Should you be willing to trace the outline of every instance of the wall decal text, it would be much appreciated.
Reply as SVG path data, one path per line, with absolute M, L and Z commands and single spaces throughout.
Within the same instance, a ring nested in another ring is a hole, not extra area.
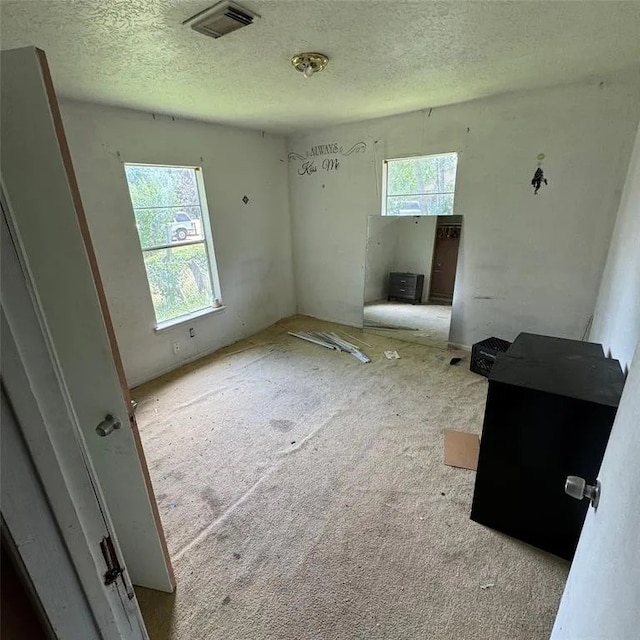
M 344 147 L 337 142 L 333 142 L 315 145 L 309 148 L 304 155 L 294 152 L 289 152 L 288 157 L 289 161 L 298 161 L 301 163 L 298 169 L 298 175 L 312 175 L 320 170 L 327 172 L 334 172 L 338 171 L 341 165 L 340 157 L 348 157 L 355 154 L 364 153 L 366 150 L 366 144 L 363 140 L 355 144 L 345 151 Z

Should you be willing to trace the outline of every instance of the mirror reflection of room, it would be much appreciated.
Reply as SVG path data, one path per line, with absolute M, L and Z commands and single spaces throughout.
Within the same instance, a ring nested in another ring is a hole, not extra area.
M 462 226 L 462 216 L 413 217 L 402 219 L 370 216 L 368 223 L 363 324 L 367 331 L 400 339 L 444 348 L 448 346 L 459 244 Z
M 457 153 L 435 155 L 385 161 L 383 177 L 383 216 L 369 216 L 367 236 L 363 325 L 367 331 L 395 338 L 444 348 L 448 346 L 459 248 L 462 228 L 462 216 L 453 215 L 457 161 Z

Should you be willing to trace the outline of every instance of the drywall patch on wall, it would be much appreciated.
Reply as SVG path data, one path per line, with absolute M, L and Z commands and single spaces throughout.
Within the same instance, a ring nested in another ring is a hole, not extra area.
M 79 102 L 63 101 L 61 107 L 73 161 L 128 381 L 132 386 L 251 334 L 295 312 L 292 266 L 286 147 L 284 137 L 228 127 Z M 123 166 L 123 162 L 194 166 L 202 167 L 214 241 L 224 309 L 182 325 L 156 333 L 154 329 L 155 319 Z M 189 337 L 189 328 L 194 328 L 195 337 Z M 173 352 L 176 341 L 179 345 L 178 353 Z
M 592 341 L 603 343 L 606 351 L 610 351 L 612 357 L 619 359 L 624 367 L 629 367 L 637 344 L 640 339 L 640 139 L 640 126 L 636 135 L 632 157 L 624 187 L 611 244 L 598 296 L 590 337 Z
M 603 88 L 595 81 L 500 96 L 436 109 L 417 112 L 317 131 L 291 139 L 290 150 L 305 150 L 320 140 L 367 140 L 370 151 L 325 181 L 297 178 L 297 165 L 290 164 L 290 183 L 294 262 L 298 312 L 358 326 L 362 318 L 367 216 L 380 214 L 383 159 L 458 151 L 455 212 L 465 215 L 453 305 L 451 342 L 468 345 L 493 335 L 512 340 L 521 330 L 580 339 L 593 310 L 640 113 L 640 73 L 628 73 L 609 76 Z M 545 153 L 545 172 L 553 177 L 553 187 L 532 198 L 531 161 L 543 148 Z

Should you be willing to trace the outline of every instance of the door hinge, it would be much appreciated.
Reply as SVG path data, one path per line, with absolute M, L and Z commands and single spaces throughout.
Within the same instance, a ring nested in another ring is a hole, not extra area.
M 124 570 L 120 564 L 112 541 L 109 535 L 100 542 L 100 547 L 106 564 L 107 570 L 104 574 L 104 584 L 108 586 L 112 584 L 123 574 Z

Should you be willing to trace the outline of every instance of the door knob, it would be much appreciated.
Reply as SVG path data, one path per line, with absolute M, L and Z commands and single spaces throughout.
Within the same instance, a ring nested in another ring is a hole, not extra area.
M 113 432 L 121 427 L 121 423 L 119 419 L 110 414 L 106 414 L 105 418 L 96 428 L 96 432 L 99 436 L 103 437 L 107 436 Z
M 596 485 L 588 485 L 583 478 L 576 476 L 568 476 L 565 483 L 565 493 L 574 498 L 580 500 L 586 498 L 590 501 L 591 505 L 594 509 L 597 508 L 599 500 L 601 488 L 600 482 L 596 480 Z

